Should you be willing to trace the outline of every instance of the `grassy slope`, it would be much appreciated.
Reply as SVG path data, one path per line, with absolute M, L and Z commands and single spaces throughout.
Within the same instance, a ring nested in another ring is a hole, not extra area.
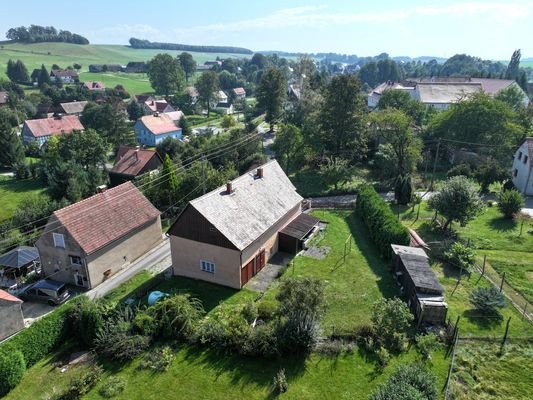
M 108 89 L 120 84 L 132 95 L 146 93 L 152 93 L 153 90 L 146 74 L 138 74 L 117 72 L 109 73 L 98 73 L 84 72 L 80 74 L 80 81 L 101 81 Z
M 154 57 L 157 53 L 168 53 L 175 56 L 182 51 L 173 51 L 142 49 L 134 49 L 127 46 L 115 45 L 78 45 L 63 43 L 38 43 L 36 44 L 11 44 L 3 45 L 0 49 L 0 65 L 5 66 L 9 59 L 19 59 L 23 61 L 28 69 L 30 74 L 34 68 L 38 68 L 44 63 L 48 70 L 55 63 L 62 67 L 78 63 L 82 65 L 82 71 L 88 71 L 89 64 L 118 64 L 125 65 L 130 61 L 147 61 Z M 243 57 L 246 55 L 238 54 L 223 54 L 213 53 L 191 52 L 197 63 L 203 64 L 205 61 L 214 59 L 218 56 L 223 57 Z M 5 68 L 1 68 L 0 73 L 0 77 L 4 76 Z
M 31 180 L 27 180 L 17 181 L 10 178 L 0 177 L 0 222 L 12 217 L 20 201 L 29 195 L 42 193 L 46 188 L 39 182 Z

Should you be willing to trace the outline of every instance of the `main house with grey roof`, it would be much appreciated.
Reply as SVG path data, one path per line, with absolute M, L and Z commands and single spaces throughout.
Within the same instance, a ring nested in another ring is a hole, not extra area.
M 110 276 L 120 270 L 127 267 L 130 263 L 150 250 L 162 240 L 162 231 L 159 211 L 151 203 L 130 181 L 104 191 L 54 212 L 48 221 L 42 234 L 35 244 L 39 251 L 43 276 L 59 281 L 87 288 L 94 288 Z
M 174 275 L 189 277 L 239 289 L 263 268 L 271 257 L 279 251 L 294 252 L 300 250 L 303 243 L 316 229 L 319 220 L 307 214 L 303 214 L 301 204 L 303 200 L 277 162 L 273 160 L 190 202 L 169 230 L 173 269 Z
M 533 195 L 533 165 L 532 161 L 533 155 L 533 137 L 527 137 L 517 150 L 514 155 L 512 169 L 512 181 L 518 191 L 527 196 Z

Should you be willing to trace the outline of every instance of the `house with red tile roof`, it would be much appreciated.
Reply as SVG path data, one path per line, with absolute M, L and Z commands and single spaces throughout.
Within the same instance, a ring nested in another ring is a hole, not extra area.
M 235 97 L 235 99 L 244 99 L 246 96 L 246 92 L 244 88 L 240 87 L 232 89 L 232 91 Z
M 75 130 L 83 131 L 84 127 L 81 123 L 78 116 L 74 115 L 69 115 L 65 116 L 59 115 L 52 118 L 48 118 L 28 120 L 25 121 L 21 133 L 23 142 L 28 143 L 32 141 L 37 141 L 41 145 L 50 139 L 50 137 L 59 135 L 72 133 Z
M 24 320 L 21 306 L 23 301 L 7 292 L 0 289 L 0 341 L 16 333 L 24 328 Z
M 127 182 L 113 188 L 101 191 L 93 196 L 56 211 L 50 217 L 42 234 L 35 244 L 39 251 L 43 275 L 52 279 L 86 288 L 94 288 L 110 276 L 127 267 L 133 261 L 146 253 L 162 240 L 160 213 L 136 187 L 133 183 Z
M 151 171 L 157 170 L 164 162 L 156 150 L 143 149 L 138 146 L 136 147 L 120 146 L 118 151 L 115 165 L 109 172 L 111 186 L 115 186 L 121 183 L 128 181 L 133 180 L 138 176 Z
M 135 123 L 134 128 L 138 142 L 143 145 L 148 146 L 155 146 L 166 138 L 169 137 L 180 140 L 182 136 L 182 130 L 179 126 L 179 118 L 178 121 L 172 113 L 155 113 L 152 115 L 147 115 L 142 117 Z

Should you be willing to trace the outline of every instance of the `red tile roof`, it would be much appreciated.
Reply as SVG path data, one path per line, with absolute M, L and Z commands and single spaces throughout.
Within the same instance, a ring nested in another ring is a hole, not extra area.
M 157 217 L 160 213 L 136 187 L 130 181 L 56 211 L 53 214 L 82 248 L 86 254 L 90 254 L 131 232 Z
M 245 96 L 246 94 L 246 92 L 244 88 L 240 87 L 236 88 L 234 88 L 233 91 L 237 96 Z
M 152 134 L 157 135 L 168 133 L 180 130 L 181 128 L 177 127 L 175 123 L 172 118 L 164 113 L 157 116 L 153 115 L 145 116 L 141 117 L 141 121 L 145 126 Z
M 150 160 L 154 157 L 158 158 L 161 164 L 163 161 L 156 151 L 152 150 L 137 148 L 125 148 L 121 146 L 121 147 L 117 153 L 117 161 L 114 167 L 110 171 L 110 173 L 115 173 L 133 176 L 137 176 Z
M 66 133 L 70 133 L 74 130 L 85 130 L 78 117 L 78 116 L 73 115 L 70 115 L 59 118 L 47 118 L 41 119 L 27 120 L 24 122 L 34 137 L 48 136 L 53 135 L 58 135 Z
M 0 289 L 0 300 L 3 300 L 11 302 L 21 303 L 24 302 L 20 299 L 3 290 Z

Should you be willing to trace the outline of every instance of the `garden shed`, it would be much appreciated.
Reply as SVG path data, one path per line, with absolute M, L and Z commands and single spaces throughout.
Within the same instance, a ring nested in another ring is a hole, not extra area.
M 444 299 L 444 290 L 430 266 L 428 256 L 422 248 L 418 248 L 398 245 L 392 245 L 393 255 L 393 271 L 397 280 L 401 286 L 409 307 L 415 316 L 418 324 L 424 323 L 441 325 L 445 323 L 448 307 Z
M 294 254 L 305 248 L 305 244 L 311 239 L 318 229 L 319 218 L 312 216 L 308 214 L 302 213 L 279 232 L 279 251 Z

